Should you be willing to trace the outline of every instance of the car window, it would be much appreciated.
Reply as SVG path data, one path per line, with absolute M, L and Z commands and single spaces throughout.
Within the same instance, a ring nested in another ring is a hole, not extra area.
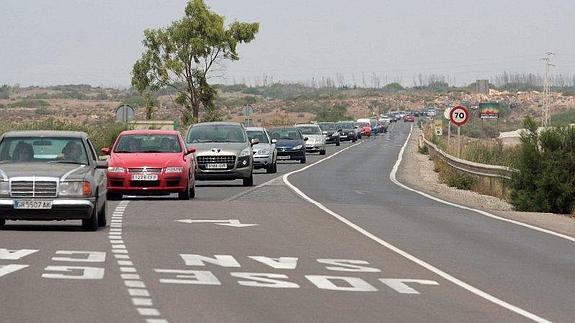
M 114 153 L 178 153 L 182 152 L 182 148 L 176 135 L 158 134 L 128 134 L 120 136 L 114 149 Z
M 87 150 L 81 138 L 59 137 L 7 137 L 0 144 L 0 162 L 7 163 L 5 162 L 18 163 L 35 162 L 39 163 L 54 162 L 88 164 L 88 157 Z
M 354 127 L 355 126 L 351 123 L 341 123 L 340 126 L 340 128 L 345 129 L 353 129 Z
M 96 151 L 92 142 L 88 139 L 87 141 L 88 145 L 88 149 L 90 157 L 95 161 L 97 160 L 97 156 Z
M 260 143 L 269 143 L 268 137 L 264 131 L 248 130 L 250 131 L 246 131 L 249 139 L 251 140 L 254 139 L 258 139 Z
M 303 138 L 302 134 L 301 133 L 298 129 L 292 128 L 282 128 L 280 129 L 272 129 L 270 132 L 272 139 L 281 140 L 302 140 Z
M 321 128 L 317 126 L 297 126 L 298 129 L 305 135 L 321 135 Z
M 195 143 L 218 142 L 243 143 L 247 141 L 243 128 L 239 126 L 231 125 L 197 125 L 199 126 L 194 126 L 190 129 L 186 138 L 186 143 Z

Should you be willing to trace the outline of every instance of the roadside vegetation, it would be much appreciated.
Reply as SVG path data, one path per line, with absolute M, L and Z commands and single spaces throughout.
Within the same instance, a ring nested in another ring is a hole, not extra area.
M 29 130 L 53 130 L 76 131 L 81 131 L 87 133 L 99 152 L 100 149 L 104 147 L 110 147 L 114 142 L 120 132 L 127 129 L 126 125 L 122 124 L 114 123 L 82 124 L 66 122 L 53 119 L 47 119 L 49 120 L 23 123 L 0 123 L 0 134 L 8 131 Z

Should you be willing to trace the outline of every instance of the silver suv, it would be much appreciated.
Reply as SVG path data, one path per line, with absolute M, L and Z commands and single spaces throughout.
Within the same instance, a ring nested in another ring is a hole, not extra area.
M 242 124 L 233 122 L 208 122 L 195 124 L 188 129 L 186 137 L 186 144 L 196 149 L 195 155 L 197 167 L 195 174 L 195 180 L 229 180 L 242 179 L 244 186 L 253 186 L 253 155 L 252 146 L 259 143 L 258 139 L 249 140 L 245 129 Z

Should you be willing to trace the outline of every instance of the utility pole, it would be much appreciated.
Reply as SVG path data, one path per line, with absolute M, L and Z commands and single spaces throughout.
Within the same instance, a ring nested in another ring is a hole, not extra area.
M 551 56 L 555 54 L 551 52 L 547 52 L 545 57 L 541 59 L 544 61 L 545 67 L 544 90 L 544 100 L 543 123 L 544 127 L 550 127 L 550 86 L 549 75 L 550 67 L 556 65 L 551 64 L 550 61 Z

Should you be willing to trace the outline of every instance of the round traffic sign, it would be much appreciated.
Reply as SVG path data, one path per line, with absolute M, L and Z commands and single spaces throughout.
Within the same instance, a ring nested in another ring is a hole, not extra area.
M 451 122 L 458 126 L 460 126 L 466 123 L 468 119 L 469 115 L 468 109 L 463 106 L 457 106 L 452 109 L 451 108 L 450 117 Z
M 447 107 L 444 111 L 444 115 L 445 119 L 449 119 L 448 120 L 450 119 L 450 115 L 451 111 L 453 108 L 451 107 Z

